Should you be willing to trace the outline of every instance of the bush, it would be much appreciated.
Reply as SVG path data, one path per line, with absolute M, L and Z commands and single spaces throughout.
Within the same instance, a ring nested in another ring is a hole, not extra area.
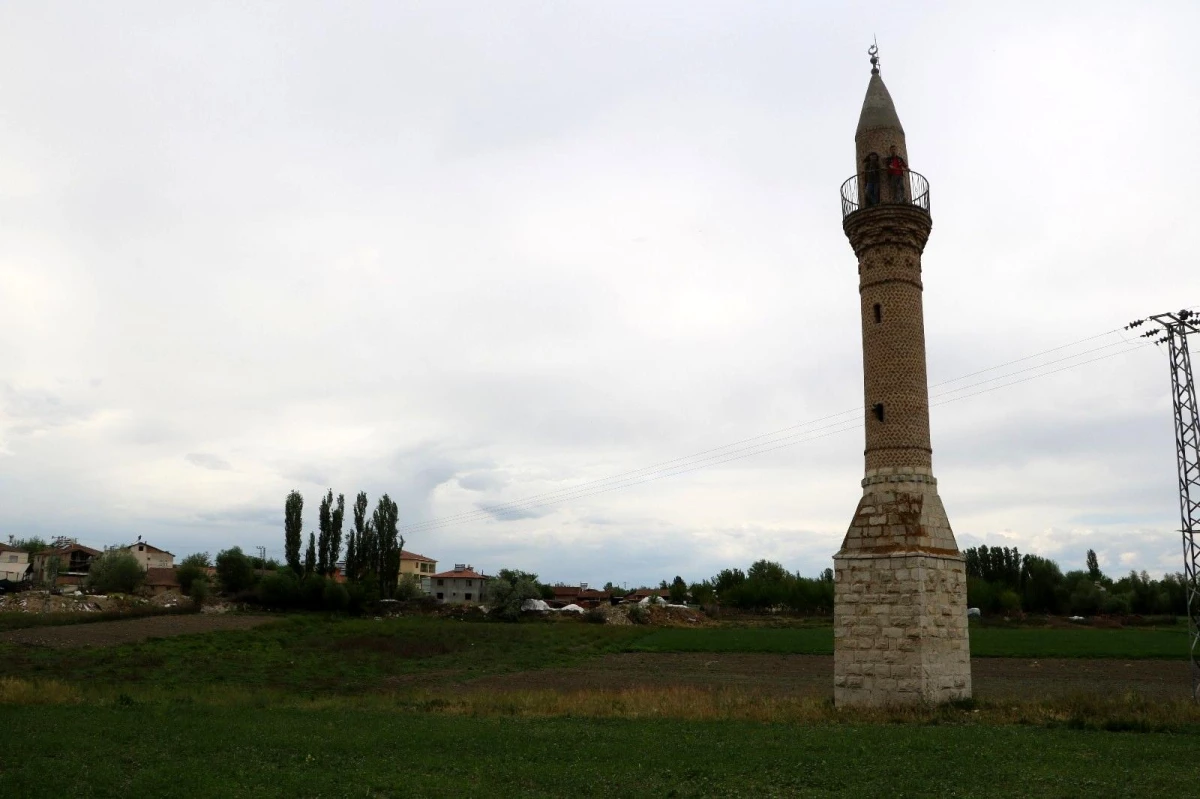
M 299 596 L 299 586 L 298 581 L 291 569 L 282 569 L 263 578 L 257 587 L 256 597 L 261 604 L 267 607 L 282 609 L 297 607 Z
M 123 550 L 108 550 L 93 560 L 85 582 L 86 587 L 90 590 L 105 593 L 117 592 L 131 593 L 139 587 L 145 578 L 145 573 L 136 559 L 132 554 Z
M 519 619 L 522 605 L 526 599 L 537 599 L 541 597 L 541 593 L 536 582 L 536 575 L 531 575 L 515 570 L 502 569 L 497 577 L 488 584 L 486 592 L 486 601 L 491 605 L 491 613 L 498 618 L 513 622 Z
M 192 581 L 187 592 L 190 597 L 197 606 L 201 606 L 209 598 L 209 584 L 206 578 L 201 577 Z
M 216 560 L 216 573 L 223 589 L 226 593 L 233 594 L 249 589 L 255 584 L 256 576 L 250 560 L 238 546 L 218 553 Z
M 212 565 L 208 553 L 194 553 L 184 558 L 176 570 L 176 577 L 183 592 L 190 595 L 190 589 L 194 580 L 207 578 L 206 568 Z
M 394 594 L 394 598 L 400 601 L 406 601 L 416 599 L 423 595 L 419 578 L 415 575 L 408 574 L 400 576 Z
M 309 574 L 301 580 L 299 587 L 299 601 L 301 606 L 310 610 L 321 610 L 324 604 L 325 578 L 315 574 Z
M 650 614 L 648 608 L 634 603 L 629 609 L 628 614 L 630 620 L 635 624 L 649 624 L 650 620 Z
M 350 597 L 345 587 L 333 580 L 327 580 L 323 592 L 323 605 L 326 610 L 340 612 L 346 610 L 349 604 Z
M 1019 595 L 1014 591 L 1010 589 L 1002 589 L 997 596 L 997 601 L 1002 612 L 1009 614 L 1019 614 L 1021 611 L 1021 600 Z
M 583 620 L 589 623 L 602 624 L 606 623 L 607 619 L 605 615 L 599 607 L 587 610 L 583 615 Z

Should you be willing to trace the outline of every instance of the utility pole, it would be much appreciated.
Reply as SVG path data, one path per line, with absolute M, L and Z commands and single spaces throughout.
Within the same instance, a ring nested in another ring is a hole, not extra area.
M 258 546 L 257 548 L 260 554 L 260 569 L 259 571 L 260 575 L 266 572 L 266 546 Z
M 1181 527 L 1184 561 L 1185 598 L 1188 617 L 1189 649 L 1193 700 L 1200 702 L 1200 564 L 1200 542 L 1196 539 L 1200 532 L 1200 414 L 1187 340 L 1189 333 L 1200 333 L 1200 314 L 1186 309 L 1173 313 L 1163 313 L 1130 323 L 1125 329 L 1131 329 L 1148 322 L 1157 323 L 1162 329 L 1153 329 L 1140 334 L 1160 345 L 1167 344 L 1175 421 L 1177 464 L 1180 498 Z

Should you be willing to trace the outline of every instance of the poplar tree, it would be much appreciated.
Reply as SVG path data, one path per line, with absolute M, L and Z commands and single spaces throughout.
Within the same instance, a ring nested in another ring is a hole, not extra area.
M 391 598 L 394 594 L 398 582 L 402 550 L 404 542 L 398 533 L 398 506 L 385 493 L 378 502 L 372 518 L 372 525 L 378 541 L 377 550 L 377 564 L 381 593 L 384 598 Z
M 366 492 L 359 492 L 352 510 L 354 523 L 353 542 L 355 552 L 353 569 L 348 562 L 347 567 L 351 572 L 354 579 L 362 579 L 365 575 L 370 562 L 367 556 L 369 542 L 367 540 L 367 517 L 368 501 Z
M 319 508 L 319 518 L 318 522 L 319 534 L 316 545 L 317 572 L 323 576 L 330 572 L 329 555 L 330 534 L 332 523 L 331 515 L 332 499 L 332 493 L 331 488 L 322 499 Z
M 332 512 L 329 539 L 328 573 L 332 575 L 340 555 L 342 542 L 342 530 L 345 511 L 345 498 L 343 494 L 339 494 Z
M 302 572 L 301 562 L 303 497 L 299 492 L 294 490 L 288 494 L 285 504 L 285 559 L 289 567 L 298 575 Z
M 309 543 L 305 554 L 304 567 L 304 576 L 312 575 L 317 564 L 316 563 L 317 556 L 316 549 L 316 536 L 310 531 Z

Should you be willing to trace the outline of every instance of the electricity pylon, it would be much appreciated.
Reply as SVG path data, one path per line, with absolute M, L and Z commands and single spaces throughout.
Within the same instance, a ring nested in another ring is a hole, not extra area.
M 1200 542 L 1196 539 L 1200 532 L 1200 414 L 1189 353 L 1187 335 L 1200 331 L 1200 314 L 1185 309 L 1174 313 L 1157 314 L 1130 324 L 1127 330 L 1149 321 L 1158 323 L 1163 329 L 1146 331 L 1142 336 L 1153 339 L 1156 344 L 1167 344 L 1174 407 L 1185 587 L 1193 700 L 1200 701 L 1200 608 Z

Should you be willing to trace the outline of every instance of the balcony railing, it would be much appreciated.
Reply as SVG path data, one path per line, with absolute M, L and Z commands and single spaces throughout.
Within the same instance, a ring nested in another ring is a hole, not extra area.
M 853 176 L 843 183 L 841 189 L 842 213 L 844 219 L 851 214 L 860 210 L 883 205 L 906 205 L 915 207 L 929 213 L 930 209 L 928 182 L 924 176 L 912 171 L 907 171 L 901 176 L 891 176 L 886 174 L 886 170 L 880 169 L 878 181 L 868 181 L 864 172 Z

